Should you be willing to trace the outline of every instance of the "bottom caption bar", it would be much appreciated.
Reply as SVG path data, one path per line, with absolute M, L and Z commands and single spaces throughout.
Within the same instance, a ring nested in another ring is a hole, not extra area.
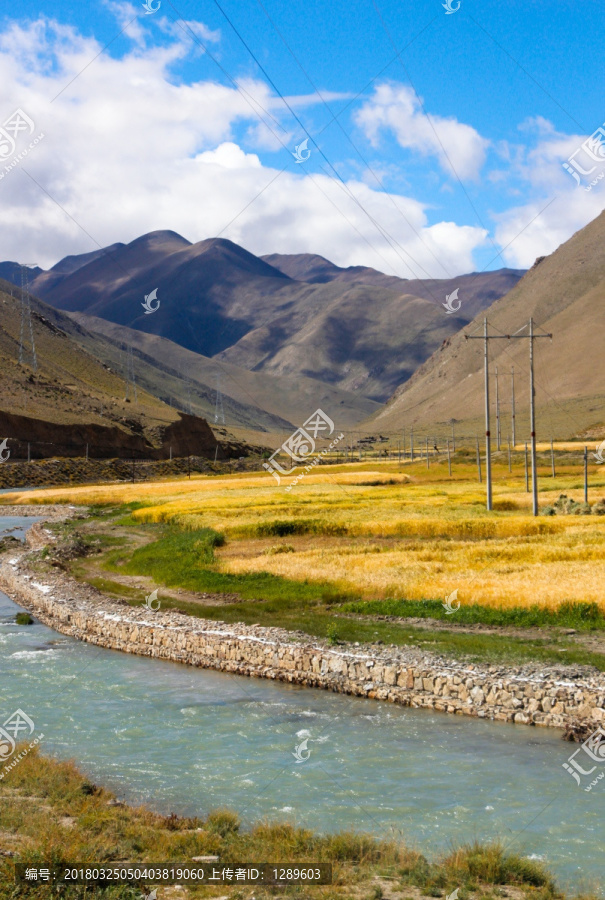
M 332 865 L 324 863 L 308 864 L 254 864 L 246 863 L 237 865 L 209 864 L 176 864 L 172 862 L 156 864 L 84 864 L 56 866 L 31 866 L 15 863 L 15 883 L 20 884 L 41 884 L 50 883 L 73 884 L 90 884 L 100 886 L 109 886 L 113 884 L 137 884 L 144 882 L 155 884 L 264 884 L 271 885 L 310 884 L 325 885 L 332 884 Z

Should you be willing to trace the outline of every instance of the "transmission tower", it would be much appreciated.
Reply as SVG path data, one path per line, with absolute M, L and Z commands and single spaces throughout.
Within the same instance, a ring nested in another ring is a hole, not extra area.
M 134 398 L 134 402 L 137 403 L 137 391 L 135 375 L 134 360 L 132 345 L 129 343 L 125 349 L 125 400 Z
M 35 373 L 37 370 L 37 360 L 34 334 L 31 315 L 31 299 L 29 291 L 29 267 L 37 264 L 21 264 L 21 322 L 20 333 L 19 364 L 23 364 L 26 353 L 25 347 L 26 331 L 29 331 L 31 347 L 32 367 Z
M 214 419 L 215 424 L 221 422 L 219 423 L 225 424 L 225 417 L 223 403 L 223 397 L 221 387 L 221 372 L 215 372 L 216 386 L 215 414 Z

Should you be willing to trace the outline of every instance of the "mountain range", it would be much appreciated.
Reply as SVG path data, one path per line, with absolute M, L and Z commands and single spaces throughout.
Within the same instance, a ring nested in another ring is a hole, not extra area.
M 490 378 L 499 367 L 503 433 L 510 431 L 512 368 L 515 372 L 518 438 L 528 431 L 528 341 L 513 336 L 526 334 L 530 315 L 537 332 L 554 336 L 535 343 L 538 426 L 544 436 L 597 435 L 605 426 L 605 393 L 600 372 L 605 292 L 605 212 L 546 258 L 539 258 L 529 272 L 505 269 L 440 280 L 402 280 L 366 267 L 341 268 L 316 254 L 274 254 L 258 258 L 229 240 L 211 239 L 193 244 L 173 232 L 152 232 L 133 241 L 65 258 L 47 271 L 33 269 L 31 285 L 37 328 L 57 329 L 103 368 L 118 380 L 116 413 L 122 413 L 127 355 L 133 357 L 139 388 L 154 411 L 145 415 L 170 421 L 175 415 L 170 406 L 212 420 L 220 398 L 227 425 L 239 427 L 238 437 L 253 438 L 264 432 L 272 445 L 318 406 L 337 413 L 339 427 L 377 433 L 399 433 L 406 427 L 445 429 L 454 421 L 475 434 L 483 430 L 483 344 L 480 338 L 486 317 L 490 334 L 512 336 L 489 344 Z M 13 297 L 3 296 L 1 311 L 11 310 L 10 340 L 0 355 L 14 358 L 17 343 L 19 290 L 11 289 Z M 0 263 L 0 275 L 19 285 L 22 270 L 16 262 Z M 57 419 L 61 405 L 50 392 L 43 413 Z M 55 383 L 76 381 L 72 374 L 60 375 L 55 362 Z M 61 415 L 74 414 L 75 407 L 67 403 Z M 454 311 L 451 315 L 444 302 L 449 295 Z M 22 385 L 11 385 L 18 399 Z
M 388 276 L 367 267 L 341 268 L 314 254 L 255 256 L 229 240 L 209 239 L 193 244 L 172 231 L 155 231 L 126 244 L 119 243 L 85 254 L 66 257 L 47 271 L 32 271 L 31 292 L 55 308 L 71 313 L 83 314 L 165 339 L 188 350 L 248 371 L 289 379 L 308 378 L 372 403 L 383 403 L 447 339 L 516 284 L 523 272 L 505 269 L 437 280 L 409 280 Z M 19 283 L 20 269 L 13 263 L 0 263 L 0 275 Z M 454 294 L 459 299 L 450 315 L 443 306 L 447 296 Z M 146 311 L 143 304 L 149 294 L 159 306 L 154 312 Z M 358 410 L 360 419 L 371 410 Z
M 444 426 L 453 421 L 464 422 L 469 429 L 482 433 L 484 392 L 483 340 L 466 340 L 467 335 L 481 336 L 486 318 L 490 335 L 528 334 L 528 321 L 533 317 L 535 333 L 552 335 L 552 339 L 540 339 L 535 342 L 536 401 L 538 433 L 545 437 L 591 436 L 600 439 L 605 438 L 605 382 L 603 376 L 603 359 L 605 312 L 605 216 L 604 212 L 550 255 L 539 259 L 511 291 L 493 303 L 486 313 L 481 313 L 420 366 L 411 378 L 397 389 L 390 401 L 371 419 L 375 427 L 389 431 L 408 426 Z M 492 402 L 494 398 L 495 369 L 499 368 L 501 406 L 506 436 L 511 429 L 512 366 L 516 377 L 516 400 L 518 440 L 528 440 L 529 424 L 529 341 L 513 338 L 489 342 L 489 362 Z

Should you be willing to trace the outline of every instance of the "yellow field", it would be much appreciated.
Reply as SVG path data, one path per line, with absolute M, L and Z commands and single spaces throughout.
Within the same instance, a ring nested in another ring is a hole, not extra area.
M 553 607 L 565 601 L 597 602 L 605 609 L 603 586 L 605 578 L 605 516 L 534 517 L 521 475 L 495 467 L 494 513 L 486 514 L 484 486 L 473 480 L 473 467 L 459 463 L 451 480 L 444 465 L 398 467 L 395 463 L 365 468 L 362 463 L 309 474 L 288 493 L 267 475 L 202 476 L 189 480 L 49 489 L 6 496 L 21 502 L 126 503 L 136 501 L 145 505 L 133 513 L 139 522 L 172 523 L 188 528 L 211 527 L 226 534 L 227 542 L 218 552 L 221 568 L 232 573 L 267 572 L 299 580 L 328 581 L 353 590 L 365 598 L 439 599 L 457 589 L 459 601 L 504 606 L 538 604 Z M 540 507 L 554 501 L 561 492 L 583 500 L 577 469 L 554 478 L 541 478 Z M 590 475 L 590 502 L 595 503 L 605 492 L 600 469 L 593 466 Z M 283 522 L 295 527 L 300 533 L 288 534 Z

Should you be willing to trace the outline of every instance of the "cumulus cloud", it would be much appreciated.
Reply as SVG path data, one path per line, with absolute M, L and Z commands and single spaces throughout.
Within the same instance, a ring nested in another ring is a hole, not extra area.
M 237 87 L 219 82 L 218 75 L 186 84 L 171 71 L 191 51 L 191 42 L 174 33 L 163 46 L 142 47 L 144 36 L 140 25 L 133 36 L 133 48 L 118 58 L 103 52 L 95 40 L 43 17 L 25 26 L 12 25 L 0 38 L 0 76 L 3 82 L 3 119 L 21 106 L 45 137 L 13 170 L 0 179 L 0 222 L 4 258 L 33 259 L 45 267 L 70 253 L 86 252 L 119 240 L 128 241 L 152 229 L 173 229 L 194 242 L 221 233 L 256 253 L 320 252 L 342 265 L 364 264 L 409 277 L 458 273 L 473 268 L 473 250 L 485 241 L 483 229 L 458 226 L 451 222 L 430 226 L 423 203 L 402 196 L 389 197 L 358 180 L 339 181 L 295 163 L 291 151 L 293 122 L 285 116 L 283 104 L 262 80 L 242 80 Z M 266 166 L 259 155 L 272 137 L 278 161 Z M 315 94 L 298 99 L 297 105 L 319 103 Z M 259 109 L 265 123 L 259 125 Z
M 401 146 L 438 159 L 443 170 L 451 175 L 457 175 L 462 179 L 476 179 L 485 160 L 486 151 L 489 144 L 476 130 L 452 117 L 446 118 L 431 114 L 427 117 L 423 111 L 421 101 L 413 89 L 404 85 L 391 83 L 378 85 L 373 94 L 356 113 L 354 120 L 374 146 L 378 146 L 381 134 L 385 131 L 392 132 Z
M 502 255 L 507 264 L 518 267 L 530 267 L 537 257 L 549 254 L 572 235 L 599 215 L 605 206 L 605 158 L 601 164 L 595 162 L 595 170 L 590 177 L 582 177 L 578 185 L 564 165 L 590 135 L 568 135 L 557 132 L 553 125 L 539 116 L 521 124 L 520 130 L 523 134 L 536 139 L 533 147 L 517 147 L 512 155 L 512 163 L 508 177 L 518 178 L 523 185 L 522 195 L 531 198 L 527 202 L 514 206 L 496 217 L 496 239 L 505 248 Z M 601 180 L 592 185 L 599 173 L 603 173 Z

